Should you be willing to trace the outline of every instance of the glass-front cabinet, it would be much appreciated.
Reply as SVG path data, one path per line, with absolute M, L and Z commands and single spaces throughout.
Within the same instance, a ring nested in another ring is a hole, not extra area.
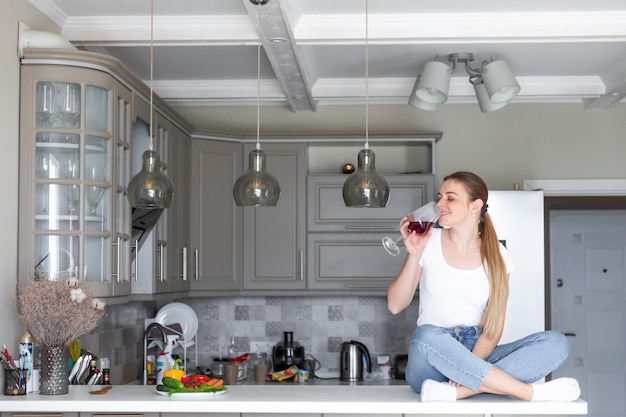
M 107 73 L 91 69 L 56 65 L 22 65 L 21 106 L 20 168 L 19 273 L 21 279 L 62 279 L 73 277 L 89 282 L 98 296 L 127 295 L 130 290 L 129 276 L 130 214 L 125 187 L 129 180 L 130 160 L 129 156 L 130 146 L 132 93 Z

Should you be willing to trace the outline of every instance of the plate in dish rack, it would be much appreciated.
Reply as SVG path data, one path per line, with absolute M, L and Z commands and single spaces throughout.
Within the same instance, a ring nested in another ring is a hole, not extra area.
M 222 395 L 227 393 L 227 390 L 220 390 L 222 391 L 208 392 L 188 392 L 174 393 L 170 394 L 167 392 L 159 391 L 155 391 L 157 395 L 174 398 L 195 399 L 203 399 L 210 398 Z
M 184 339 L 187 345 L 196 335 L 198 327 L 198 319 L 194 310 L 188 305 L 178 302 L 173 302 L 162 307 L 156 314 L 155 321 L 161 325 L 166 326 L 178 323 L 181 327 Z

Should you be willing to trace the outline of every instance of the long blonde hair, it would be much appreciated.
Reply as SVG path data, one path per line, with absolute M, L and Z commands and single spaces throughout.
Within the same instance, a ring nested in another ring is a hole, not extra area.
M 490 287 L 490 294 L 486 311 L 482 319 L 481 325 L 484 333 L 489 337 L 493 337 L 497 329 L 498 319 L 505 307 L 507 302 L 509 291 L 508 275 L 505 264 L 500 252 L 499 241 L 490 216 L 487 212 L 488 189 L 484 181 L 476 174 L 469 172 L 456 172 L 445 177 L 443 181 L 454 180 L 464 184 L 468 193 L 470 202 L 479 199 L 483 201 L 483 207 L 481 211 L 478 229 L 481 240 L 480 250 L 482 261 L 488 276 Z

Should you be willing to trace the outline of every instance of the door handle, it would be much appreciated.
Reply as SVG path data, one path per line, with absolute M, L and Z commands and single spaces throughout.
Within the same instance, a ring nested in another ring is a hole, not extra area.
M 568 332 L 567 332 L 563 334 L 566 336 L 571 337 L 576 337 L 576 333 Z
M 556 280 L 556 284 L 557 288 L 559 288 L 563 287 L 563 280 L 559 278 L 559 279 Z

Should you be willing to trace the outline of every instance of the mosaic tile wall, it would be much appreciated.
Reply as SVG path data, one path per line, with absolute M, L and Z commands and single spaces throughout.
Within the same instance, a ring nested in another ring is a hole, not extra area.
M 417 307 L 416 302 L 403 312 L 395 316 L 388 312 L 385 297 L 235 297 L 231 298 L 188 299 L 178 300 L 189 304 L 195 311 L 199 318 L 198 341 L 198 362 L 202 365 L 209 365 L 216 354 L 226 354 L 232 335 L 239 352 L 249 352 L 251 341 L 269 342 L 272 346 L 283 340 L 283 331 L 293 331 L 293 340 L 299 342 L 304 348 L 306 356 L 311 355 L 320 362 L 321 370 L 332 372 L 339 370 L 339 353 L 342 342 L 356 340 L 366 345 L 375 364 L 377 355 L 388 355 L 393 359 L 396 354 L 406 353 L 409 339 L 416 325 Z M 191 356 L 196 356 L 191 347 Z
M 239 352 L 249 352 L 251 341 L 267 342 L 271 346 L 283 341 L 283 331 L 293 331 L 293 338 L 303 346 L 308 359 L 315 358 L 320 364 L 319 372 L 336 372 L 339 367 L 339 351 L 343 341 L 356 340 L 365 344 L 369 349 L 374 365 L 378 355 L 389 355 L 392 359 L 397 354 L 406 352 L 409 338 L 414 329 L 417 316 L 417 302 L 395 317 L 387 311 L 385 297 L 217 297 L 213 298 L 190 298 L 175 300 L 190 305 L 197 314 L 199 323 L 196 344 L 187 349 L 188 366 L 206 368 L 212 363 L 213 356 L 226 353 L 232 336 Z M 111 378 L 113 384 L 124 384 L 143 380 L 143 337 L 145 326 L 144 319 L 154 317 L 161 306 L 167 303 L 145 302 L 134 302 L 127 304 L 108 306 L 104 320 L 95 331 L 80 338 L 84 348 L 99 356 L 107 356 L 111 361 Z M 179 348 L 175 353 L 182 354 Z

